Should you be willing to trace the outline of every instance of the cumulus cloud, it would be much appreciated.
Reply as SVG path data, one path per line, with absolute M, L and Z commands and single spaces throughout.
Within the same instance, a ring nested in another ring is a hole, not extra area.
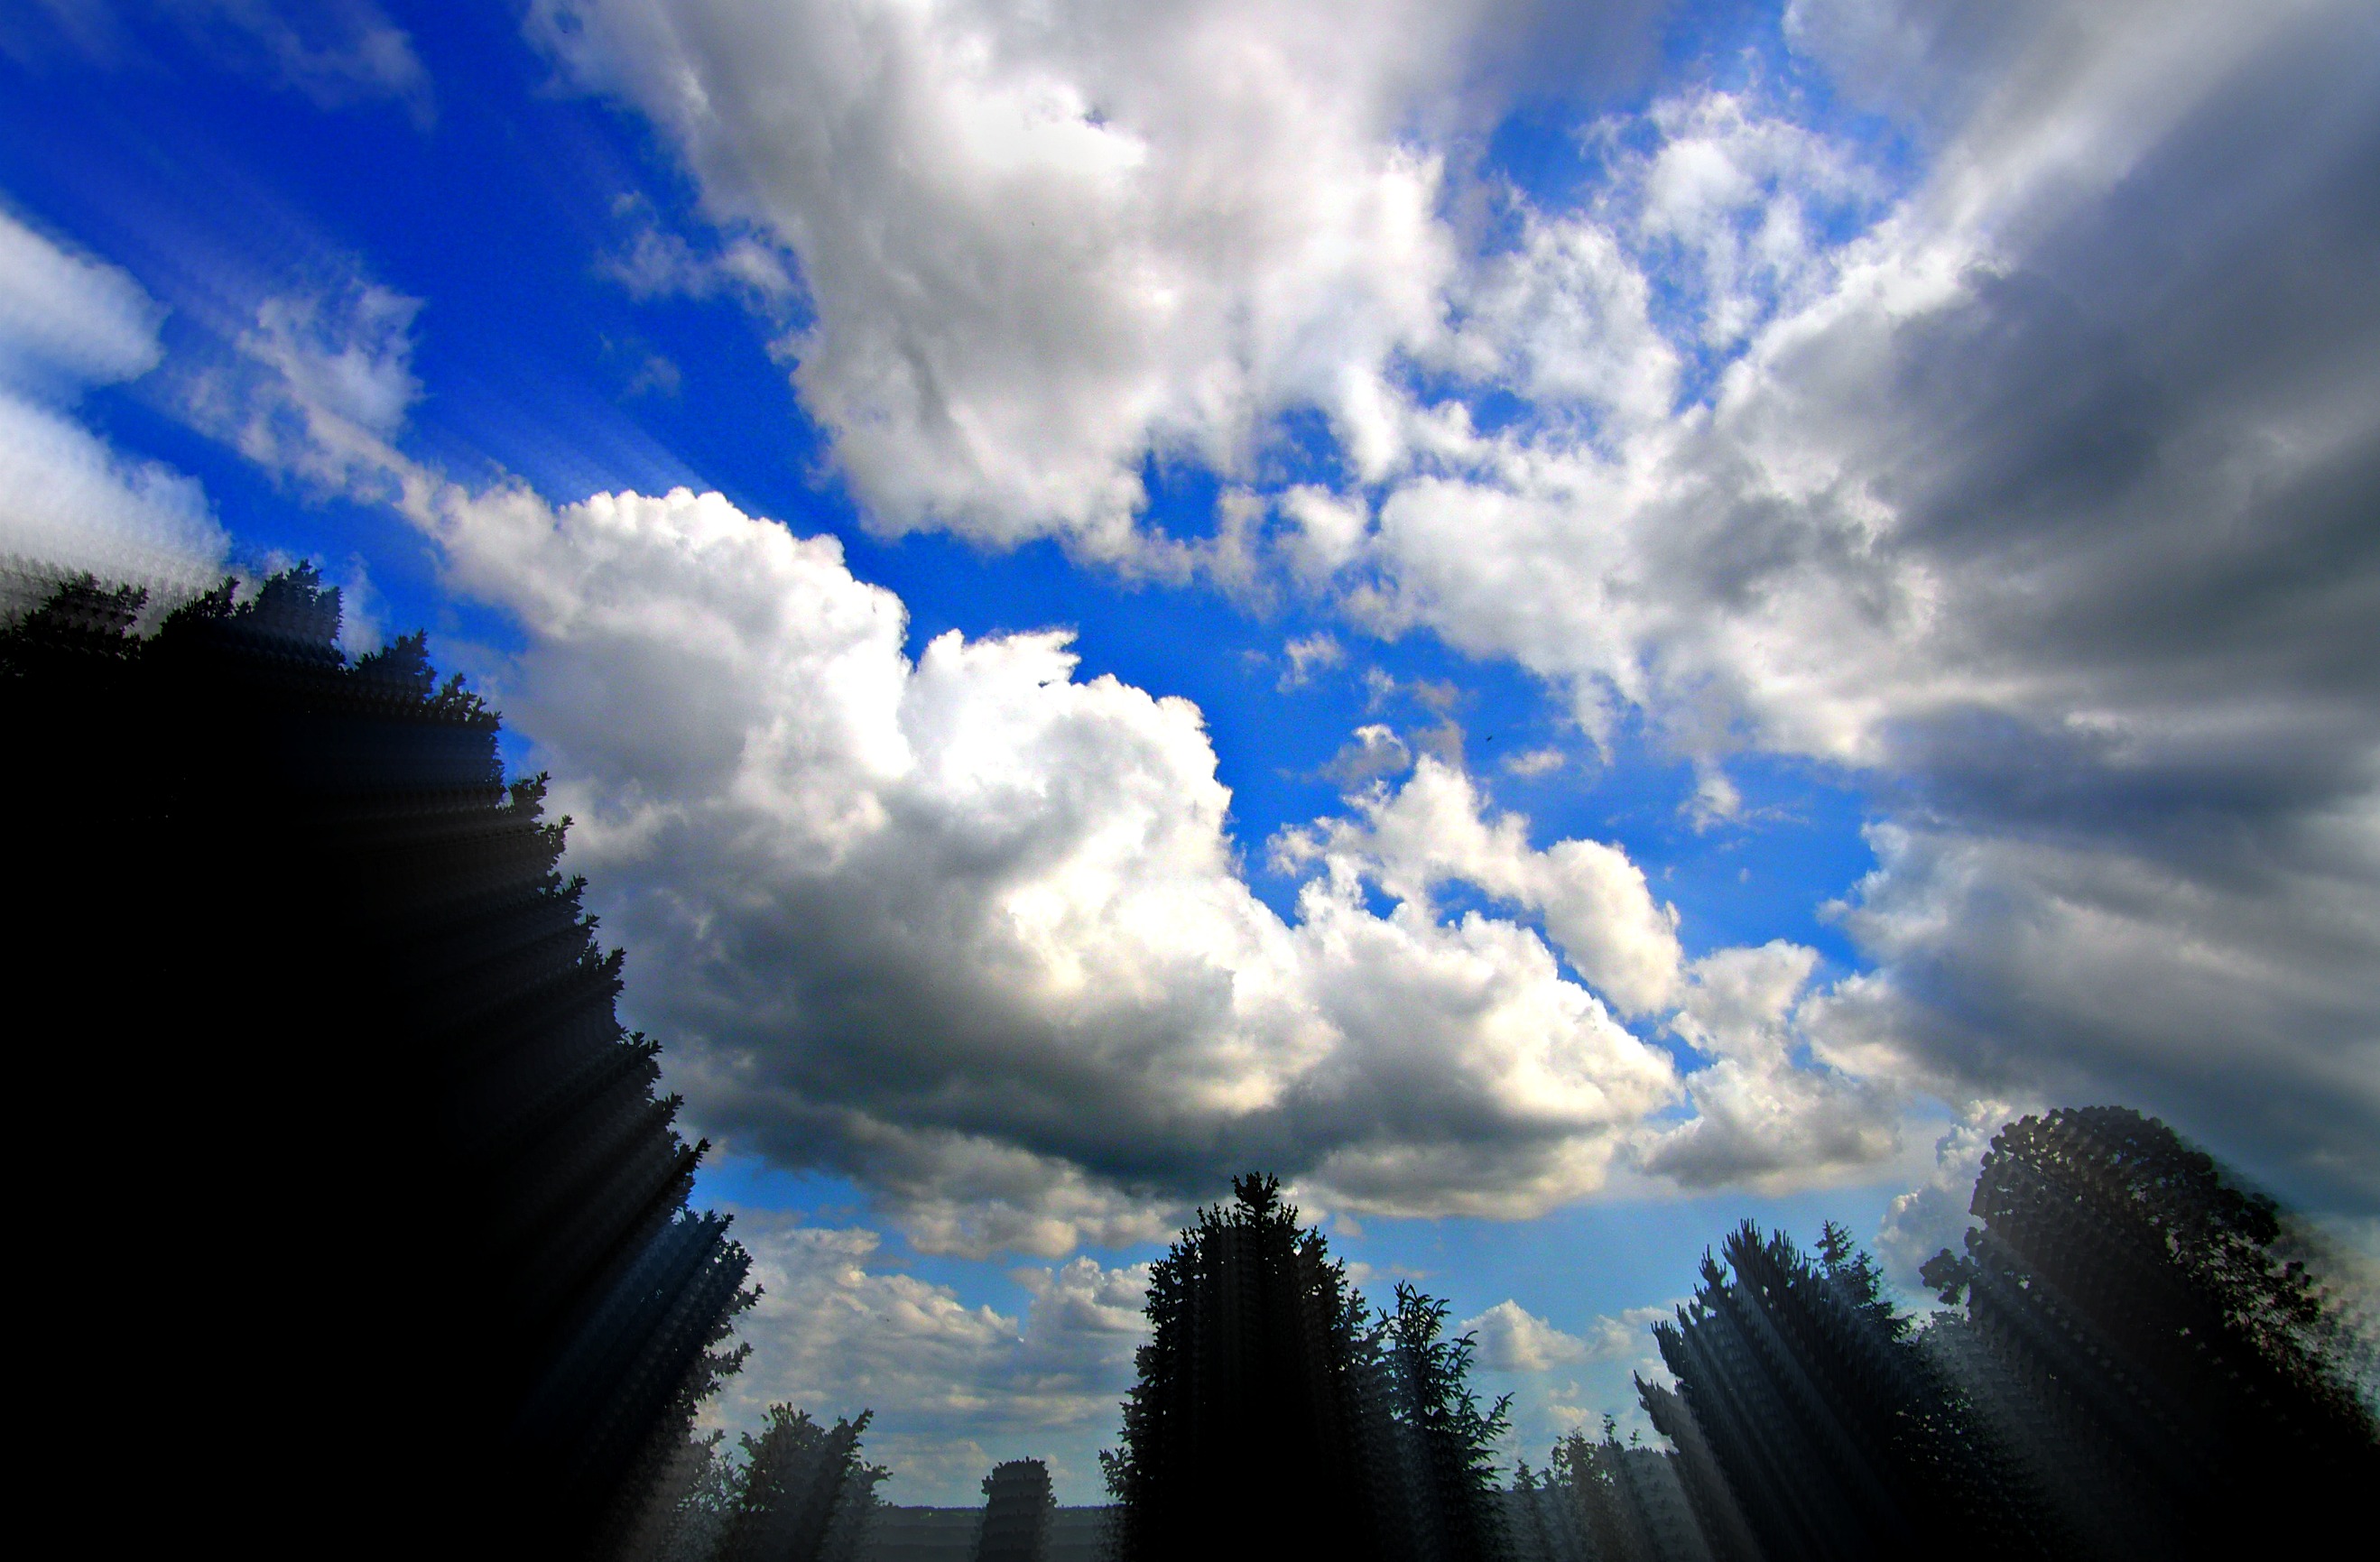
M 1079 683 L 1062 634 L 935 639 L 911 660 L 899 601 L 851 577 L 832 539 L 798 539 L 712 497 L 610 495 L 554 510 L 519 489 L 476 495 L 445 487 L 419 496 L 457 587 L 515 612 L 529 644 L 498 692 L 561 778 L 578 860 L 606 893 L 608 919 L 639 951 L 635 1004 L 678 1044 L 674 1082 L 712 1130 L 792 1160 L 835 1160 L 910 1207 L 913 1233 L 958 1247 L 1063 1252 L 1075 1241 L 1151 1236 L 1182 1191 L 1215 1174 L 1220 1156 L 1302 1169 L 1354 1208 L 1536 1207 L 1593 1189 L 1637 1120 L 1672 1090 L 1667 1059 L 1618 1026 L 1528 928 L 1475 915 L 1447 923 L 1420 901 L 1375 915 L 1361 893 L 1369 866 L 1342 853 L 1301 891 L 1296 922 L 1283 922 L 1248 891 L 1223 826 L 1228 803 L 1196 709 L 1103 678 Z M 929 1214 L 953 1200 L 996 1212 L 972 1232 Z M 1589 917 L 1594 884 L 1553 878 Z
M 1670 1315 L 1671 1304 L 1639 1307 L 1591 1317 L 1578 1333 L 1567 1333 L 1508 1299 L 1458 1326 L 1475 1337 L 1484 1386 L 1493 1392 L 1512 1394 L 1512 1430 L 1502 1452 L 1543 1464 L 1549 1445 L 1574 1430 L 1597 1435 L 1602 1417 L 1609 1413 L 1629 1431 L 1645 1429 L 1632 1378 L 1637 1375 L 1666 1382 L 1668 1374 L 1656 1351 L 1649 1326 Z
M 1840 765 L 1875 791 L 1881 866 L 1839 911 L 1872 968 L 1815 991 L 1808 952 L 1779 944 L 1694 963 L 1627 857 L 1592 841 L 1536 844 L 1479 796 L 1453 725 L 1408 737 L 1424 757 L 1289 843 L 1309 878 L 1285 920 L 1240 883 L 1197 713 L 1099 679 L 1084 684 L 1054 636 L 905 647 L 899 604 L 851 579 L 832 553 L 705 498 L 621 495 L 556 510 L 517 489 L 468 493 L 416 473 L 406 498 L 464 583 L 529 626 L 508 700 L 580 784 L 584 834 L 624 898 L 613 924 L 662 955 L 652 1002 L 692 1044 L 688 1092 L 735 1131 L 820 1146 L 881 1187 L 962 1188 L 992 1211 L 1054 1166 L 1081 1171 L 1082 1229 L 1124 1229 L 1219 1152 L 1293 1165 L 1358 1208 L 1529 1209 L 1596 1186 L 1624 1152 L 1688 1182 L 1834 1176 L 1889 1152 L 1899 1100 L 2008 1098 L 2048 1084 L 2135 1098 L 2336 1192 L 2372 1186 L 2374 700 L 2374 302 L 2363 281 L 2376 72 L 2349 6 L 2164 6 L 2121 27 L 2033 6 L 1968 49 L 1977 85 L 1925 124 L 1924 158 L 1895 188 L 1757 91 L 1671 93 L 1624 129 L 1613 188 L 1564 212 L 1506 192 L 1492 242 L 1462 229 L 1433 102 L 1455 100 L 1466 12 L 1296 33 L 1319 22 L 1199 6 L 1133 22 L 1039 23 L 957 5 L 765 19 L 708 0 L 540 6 L 531 25 L 577 78 L 651 114 L 693 171 L 710 218 L 780 248 L 808 289 L 799 384 L 876 520 L 1011 540 L 1053 528 L 1090 552 L 1132 556 L 1143 462 L 1184 451 L 1231 479 L 1234 570 L 1266 555 L 1374 633 L 1424 630 L 1563 687 L 1593 739 L 1628 709 L 1697 765 L 1696 818 L 1743 817 L 1725 761 L 1746 746 Z M 1264 494 L 1246 454 L 1269 416 L 1318 410 L 1345 478 Z M 1665 1022 L 1704 1064 L 1682 1077 L 1610 1012 Z M 1684 1091 L 1694 1116 L 1645 1141 L 1642 1124 Z M 1475 390 L 1520 397 L 1524 416 L 1489 418 Z M 1813 5 L 1793 35 L 1846 39 Z M 2216 1084 L 2247 1065 L 2257 1103 Z
M 1439 758 L 1425 756 L 1408 783 L 1393 793 L 1379 789 L 1356 799 L 1356 817 L 1326 821 L 1318 831 L 1293 831 L 1276 846 L 1276 855 L 1288 862 L 1321 859 L 1343 875 L 1370 877 L 1399 900 L 1427 909 L 1434 887 L 1456 881 L 1543 915 L 1548 931 L 1575 969 L 1625 1013 L 1643 1013 L 1663 1007 L 1676 985 L 1681 956 L 1675 908 L 1654 902 L 1643 872 L 1618 847 L 1587 841 L 1563 841 L 1540 851 L 1528 844 L 1526 821 L 1513 813 L 1488 818 L 1470 776 Z
M 2380 321 L 2368 283 L 2377 79 L 2367 8 L 2347 1 L 1957 4 L 1945 0 L 1793 0 L 1784 36 L 1847 102 L 1880 115 L 1900 146 L 1815 127 L 1790 92 L 1686 86 L 1628 115 L 1582 115 L 1597 175 L 1566 205 L 1504 189 L 1457 153 L 1480 46 L 1505 14 L 1461 6 L 1343 16 L 1207 4 L 1100 23 L 954 5 L 760 20 L 710 0 L 552 1 L 532 26 L 580 81 L 638 105 L 670 135 L 718 222 L 772 236 L 816 294 L 799 383 L 878 520 L 1011 540 L 1052 527 L 1095 551 L 1132 555 L 1141 461 L 1182 451 L 1243 480 L 1269 417 L 1318 412 L 1343 476 L 1270 493 L 1265 533 L 1280 568 L 1373 633 L 1431 632 L 1464 652 L 1514 660 L 1567 692 L 1593 739 L 1631 709 L 1698 766 L 1692 822 L 1742 820 L 1725 757 L 1745 746 L 1843 766 L 1901 834 L 1844 914 L 1876 966 L 1816 1009 L 1862 1056 L 1963 1103 L 2035 1083 L 2145 1100 L 2331 1198 L 2374 1186 L 2373 926 L 2377 565 L 2368 515 L 2380 473 Z M 1606 973 L 1621 1002 L 1658 1003 L 1658 979 Z M 2260 1076 L 2253 1106 L 2212 1083 L 2238 1064 Z M 2116 1004 L 2083 969 L 2130 973 Z
M 516 482 L 470 490 L 409 460 L 388 442 L 414 385 L 406 356 L 411 303 L 358 285 L 323 302 L 268 302 L 242 349 L 270 383 L 226 430 L 261 459 L 393 502 L 439 544 L 449 587 L 509 613 L 523 645 L 493 671 L 493 693 L 556 778 L 556 801 L 577 819 L 571 850 L 638 962 L 629 999 L 640 1023 L 672 1038 L 672 1080 L 706 1132 L 790 1164 L 831 1166 L 863 1181 L 925 1249 L 1047 1253 L 1153 1239 L 1227 1169 L 1279 1167 L 1334 1210 L 1524 1216 L 1593 1193 L 1640 1154 L 1649 1120 L 1681 1097 L 1671 1059 L 1612 1017 L 1658 1011 L 1681 987 L 1676 918 L 1619 848 L 1580 840 L 1535 848 L 1518 815 L 1489 815 L 1470 776 L 1438 756 L 1277 844 L 1276 861 L 1305 878 L 1286 919 L 1251 892 L 1227 829 L 1229 799 L 1197 708 L 1101 677 L 1081 681 L 1064 632 L 939 636 L 912 654 L 899 599 L 852 576 L 832 537 L 800 538 L 712 494 L 605 494 L 557 507 Z M 1440 909 L 1440 893 L 1459 883 L 1542 921 Z
M 1975 1224 L 1969 1212 L 1983 1157 L 1992 1138 L 2001 1127 L 2034 1108 L 1985 1099 L 1970 1104 L 1962 1117 L 1947 1127 L 1936 1143 L 1934 1168 L 1925 1180 L 1889 1201 L 1877 1233 L 1876 1247 L 1888 1277 L 1901 1287 L 1923 1294 L 1919 1268 L 1944 1248 L 1962 1253 L 1965 1232 Z
M 158 463 L 125 457 L 75 415 L 87 388 L 139 378 L 163 357 L 157 332 L 164 312 L 127 272 L 76 254 L 0 210 L 0 552 L 42 577 L 83 570 L 148 585 L 162 599 L 189 594 L 219 578 L 228 546 L 197 480 Z
M 2349 6 L 2002 7 L 1807 4 L 1795 24 L 1840 62 L 1883 50 L 1937 75 L 1924 176 L 1859 234 L 1803 261 L 1701 406 L 1587 441 L 1548 423 L 1482 437 L 1440 418 L 1429 459 L 1377 503 L 1360 610 L 1373 625 L 1428 627 L 1472 652 L 1512 658 L 1576 692 L 1589 725 L 1632 704 L 1706 767 L 1743 744 L 1842 763 L 1877 789 L 1881 866 L 1841 911 L 1876 968 L 1825 996 L 1805 1017 L 1877 1079 L 1891 1072 L 1959 1102 L 2040 1091 L 2142 1100 L 2313 1197 L 2368 1201 L 2374 1187 L 2374 941 L 2376 561 L 2365 516 L 2380 478 L 2368 186 L 2380 83 L 2368 28 Z M 1815 155 L 1774 160 L 1779 188 L 1860 192 Z M 1655 109 L 1663 135 L 1705 138 L 1740 105 Z M 1720 140 L 1806 146 L 1747 123 Z M 1616 205 L 1587 216 L 1630 233 Z
M 1684 1003 L 1669 1029 L 1712 1061 L 1687 1076 L 1695 1110 L 1693 1118 L 1666 1132 L 1646 1157 L 1648 1167 L 1691 1187 L 1746 1183 L 1781 1188 L 1870 1168 L 1899 1148 L 1898 1103 L 1875 1085 L 1811 1056 L 1801 1001 L 1816 962 L 1816 951 L 1779 940 L 1760 947 L 1720 950 L 1694 962 L 1686 974 Z
M 1507 1299 L 1476 1316 L 1461 1322 L 1459 1332 L 1476 1335 L 1479 1364 L 1496 1371 L 1543 1371 L 1553 1366 L 1585 1360 L 1590 1350 L 1585 1340 L 1565 1333 Z
M 799 390 L 877 523 L 895 530 L 931 523 L 1002 542 L 1056 532 L 1089 553 L 1129 556 L 1150 546 L 1134 528 L 1146 454 L 1180 452 L 1229 473 L 1248 467 L 1270 418 L 1288 407 L 1321 408 L 1359 471 L 1383 474 L 1400 454 L 1394 359 L 1439 337 L 1456 245 L 1439 212 L 1448 164 L 1431 138 L 1478 119 L 1474 89 L 1520 62 L 1588 80 L 1601 61 L 1627 56 L 1650 8 L 1625 5 L 1567 19 L 1529 4 L 1265 6 L 1235 0 L 1159 7 L 802 4 L 763 11 L 722 0 L 539 0 L 529 31 L 582 85 L 615 95 L 653 118 L 698 180 L 709 215 L 770 236 L 795 261 L 816 315 L 792 340 Z
M 1133 1382 L 1133 1353 L 1147 1333 L 1140 1308 L 1148 1279 L 1146 1265 L 1108 1268 L 1087 1257 L 1054 1267 L 1019 1269 L 1012 1277 L 1028 1294 L 1021 1315 L 963 1303 L 950 1288 L 902 1271 L 873 1230 L 813 1227 L 774 1211 L 735 1211 L 735 1235 L 752 1254 L 761 1299 L 737 1327 L 753 1355 L 704 1413 L 710 1423 L 733 1428 L 757 1426 L 770 1402 L 790 1401 L 823 1418 L 876 1412 L 866 1440 L 868 1457 L 892 1469 L 892 1501 L 978 1505 L 982 1473 L 1002 1458 L 1047 1457 L 1065 1501 L 1093 1501 L 1099 1481 L 1095 1449 L 1113 1436 L 1114 1409 Z

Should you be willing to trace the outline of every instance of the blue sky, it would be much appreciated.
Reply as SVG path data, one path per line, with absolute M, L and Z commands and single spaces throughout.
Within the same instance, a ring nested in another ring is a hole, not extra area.
M 417 625 L 505 710 L 512 763 L 553 771 L 594 906 L 628 951 L 627 1017 L 665 1039 L 689 1125 L 720 1143 L 701 1195 L 737 1211 L 770 1290 L 725 1423 L 782 1398 L 832 1414 L 871 1406 L 895 1501 L 965 1501 L 994 1458 L 1051 1457 L 1063 1500 L 1089 1501 L 1134 1339 L 1139 1264 L 1236 1169 L 1279 1168 L 1373 1290 L 1414 1275 L 1473 1323 L 1532 1459 L 1568 1424 L 1629 1405 L 1650 1317 L 1732 1221 L 1848 1222 L 1900 1276 L 1956 1232 L 1983 1141 L 2022 1109 L 2113 1099 L 2156 1110 L 2369 1253 L 2380 1207 L 2380 321 L 2368 285 L 2380 231 L 2380 37 L 2365 6 L 1798 0 L 1798 4 L 1066 6 L 566 0 L 464 9 L 372 0 L 49 0 L 0 23 L 0 551 L 179 590 L 309 557 L 345 588 L 355 646 Z

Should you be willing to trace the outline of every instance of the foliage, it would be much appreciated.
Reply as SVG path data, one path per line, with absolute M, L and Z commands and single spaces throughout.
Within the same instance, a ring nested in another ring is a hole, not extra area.
M 2380 1477 L 2380 1430 L 2357 1382 L 2369 1350 L 2342 1300 L 2323 1286 L 2271 1198 L 2248 1189 L 2166 1124 L 2125 1108 L 2097 1107 L 2026 1117 L 2001 1131 L 1984 1160 L 1971 1210 L 1982 1222 L 1967 1235 L 1964 1254 L 1939 1252 L 1922 1274 L 1978 1341 L 1973 1355 L 2022 1416 L 2072 1550 L 2103 1552 L 2146 1543 L 2175 1556 L 2215 1556 L 2252 1542 L 2276 1507 L 2305 1520 L 2348 1522 L 2353 1494 Z
M 788 1403 L 770 1406 L 760 1432 L 742 1435 L 743 1471 L 717 1550 L 716 1562 L 852 1562 L 864 1541 L 868 1520 L 877 1502 L 874 1488 L 890 1475 L 887 1469 L 864 1463 L 860 1442 L 873 1412 L 825 1427 Z
M 438 679 L 419 634 L 351 661 L 338 647 L 339 596 L 302 565 L 244 592 L 229 580 L 155 623 L 141 594 L 83 578 L 58 586 L 0 636 L 0 716 L 15 762 L 0 769 L 0 805 L 25 822 L 11 863 L 24 923 L 11 951 L 25 1034 L 50 1038 L 25 1084 L 70 1123 L 104 1126 L 112 1154 L 97 1177 L 103 1209 L 169 1212 L 145 1241 L 154 1273 L 206 1278 L 163 1310 L 128 1296 L 94 1298 L 77 1326 L 124 1343 L 119 1386 L 205 1407 L 211 1431 L 159 1474 L 152 1507 L 192 1515 L 225 1509 L 265 1550 L 344 1545 L 364 1515 L 381 1549 L 432 1553 L 465 1536 L 514 1556 L 570 1556 L 615 1544 L 685 1435 L 694 1404 L 739 1357 L 722 1347 L 749 1263 L 718 1219 L 685 1207 L 698 1146 L 679 1140 L 650 1043 L 617 1024 L 622 956 L 599 947 L 577 882 L 558 873 L 565 823 L 543 817 L 541 783 L 504 781 L 495 713 L 455 678 Z M 255 1448 L 285 1449 L 286 1477 L 270 1495 L 259 1489 Z M 336 1435 L 292 1438 L 292 1409 L 339 1423 Z
M 1456 1562 L 1484 1562 L 1502 1550 L 1494 1447 L 1510 1427 L 1509 1394 L 1483 1413 L 1468 1383 L 1476 1344 L 1472 1335 L 1445 1338 L 1444 1326 L 1450 1305 L 1401 1281 L 1395 1287 L 1393 1310 L 1381 1314 L 1388 1359 L 1397 1387 L 1395 1416 L 1404 1458 L 1407 1525 L 1421 1556 Z

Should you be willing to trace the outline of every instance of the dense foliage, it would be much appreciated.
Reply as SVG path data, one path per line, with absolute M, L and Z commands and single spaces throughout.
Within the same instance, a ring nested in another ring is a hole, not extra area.
M 655 1046 L 615 1021 L 622 958 L 598 948 L 576 883 L 556 871 L 565 824 L 544 817 L 542 780 L 505 782 L 494 712 L 430 666 L 419 635 L 353 660 L 338 648 L 339 598 L 301 566 L 242 600 L 228 582 L 140 635 L 140 593 L 67 582 L 0 636 L 0 720 L 12 759 L 1 771 L 18 914 L 9 972 L 36 1095 L 84 1148 L 80 1213 L 46 1236 L 106 1221 L 139 1228 L 140 1261 L 77 1302 L 77 1332 L 106 1341 L 110 1361 L 81 1402 L 170 1404 L 205 1428 L 149 1462 L 140 1511 L 171 1515 L 177 1532 L 239 1534 L 249 1548 L 447 1553 L 460 1535 L 513 1556 L 573 1556 L 612 1546 L 733 1353 L 721 1349 L 748 1265 L 719 1218 L 685 1208 L 697 1155 L 671 1128 L 676 1102 L 656 1096 Z
M 1492 1445 L 1505 1426 L 1505 1405 L 1482 1412 L 1468 1385 L 1472 1342 L 1443 1338 L 1446 1304 L 1400 1286 L 1394 1311 L 1374 1315 L 1318 1230 L 1300 1228 L 1274 1177 L 1238 1178 L 1232 1205 L 1203 1210 L 1153 1269 L 1147 1308 L 1152 1337 L 1137 1354 L 1138 1379 L 1123 1409 L 1121 1449 L 1102 1456 L 1119 1510 L 1119 1554 L 1134 1562 L 1234 1553 L 1266 1558 L 1342 1554 L 1453 1562 L 1500 1554 Z M 1249 1493 L 1248 1502 L 1217 1502 L 1226 1490 Z
M 1873 1264 L 1830 1227 L 1815 1259 L 1746 1224 L 1706 1261 L 1694 1299 L 1656 1334 L 1677 1387 L 1640 1385 L 1646 1412 L 1676 1447 L 1679 1473 L 1712 1552 L 1787 1561 L 1900 1555 L 1955 1534 L 1967 1553 L 2031 1558 L 2225 1557 L 2262 1544 L 2277 1524 L 2346 1534 L 2380 1471 L 2380 1433 L 2368 1395 L 2368 1355 L 2344 1307 L 2317 1282 L 2270 1199 L 2249 1193 L 2164 1124 L 2125 1108 L 2099 1108 L 2022 1119 L 1997 1136 L 1979 1176 L 1964 1256 L 1945 1250 L 1924 1268 L 1949 1311 L 1920 1323 L 1890 1306 Z

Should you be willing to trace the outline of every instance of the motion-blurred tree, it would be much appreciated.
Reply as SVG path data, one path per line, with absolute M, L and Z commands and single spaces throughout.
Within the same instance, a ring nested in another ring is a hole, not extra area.
M 1469 1334 L 1449 1339 L 1443 1330 L 1450 1305 L 1401 1281 L 1395 1287 L 1393 1310 L 1383 1314 L 1387 1356 L 1396 1387 L 1395 1414 L 1403 1456 L 1406 1524 L 1417 1555 L 1427 1562 L 1488 1562 L 1504 1551 L 1494 1446 L 1510 1427 L 1509 1394 L 1483 1412 L 1468 1382 L 1476 1343 Z
M 1907 1553 L 1926 1535 L 1960 1534 L 1996 1556 L 2036 1556 L 2043 1547 L 2023 1507 L 1972 1475 L 1977 1435 L 1957 1392 L 1910 1338 L 1912 1323 L 1883 1296 L 1878 1270 L 1839 1227 L 1828 1227 L 1815 1264 L 1779 1233 L 1766 1239 L 1747 1221 L 1723 1241 L 1726 1268 L 1706 1253 L 1698 1290 L 1673 1322 L 1655 1326 L 1656 1340 L 1678 1386 L 1676 1394 L 1645 1392 L 1644 1403 L 1656 1426 L 1682 1447 L 1707 1449 L 1761 1550 L 1775 1562 L 1876 1557 Z M 1708 1501 L 1691 1465 L 1680 1472 L 1699 1510 Z
M 1379 1470 L 1366 1456 L 1367 1366 L 1378 1361 L 1367 1309 L 1318 1231 L 1298 1228 L 1296 1209 L 1280 1199 L 1278 1178 L 1251 1175 L 1234 1180 L 1232 1203 L 1202 1210 L 1153 1268 L 1146 1310 L 1152 1336 L 1137 1353 L 1138 1378 L 1123 1407 L 1120 1448 L 1100 1455 L 1109 1488 L 1118 1505 L 1118 1544 L 1125 1562 L 1227 1556 L 1261 1559 L 1383 1555 L 1403 1537 L 1383 1531 Z
M 873 1412 L 825 1427 L 788 1403 L 771 1406 L 759 1434 L 742 1434 L 743 1469 L 716 1555 L 717 1562 L 854 1562 L 865 1543 L 868 1523 L 879 1502 L 875 1489 L 890 1473 L 888 1469 L 865 1463 L 860 1442 Z
M 2003 1129 L 1985 1156 L 1971 1208 L 1983 1224 L 1966 1235 L 1964 1255 L 1943 1250 L 1922 1271 L 1945 1303 L 1961 1303 L 1998 1384 L 2025 1408 L 2028 1435 L 2047 1451 L 2035 1464 L 2081 1464 L 2092 1478 L 2061 1493 L 2073 1550 L 2214 1557 L 2262 1544 L 2277 1523 L 2339 1535 L 2364 1522 L 2369 1493 L 2380 1484 L 2380 1426 L 2361 1386 L 2371 1350 L 2341 1300 L 2322 1286 L 2272 1199 L 2251 1191 L 2164 1123 L 2124 1108 L 2097 1107 L 2027 1117 Z M 2114 1527 L 2092 1520 L 2109 1510 L 2122 1517 Z
M 140 1232 L 140 1271 L 156 1283 L 85 1297 L 60 1325 L 115 1348 L 87 1403 L 164 1397 L 204 1419 L 153 1471 L 140 1509 L 172 1515 L 176 1532 L 240 1533 L 253 1548 L 572 1556 L 617 1544 L 705 1391 L 735 1359 L 719 1349 L 748 1265 L 718 1219 L 685 1209 L 697 1155 L 671 1128 L 675 1100 L 656 1096 L 655 1047 L 617 1024 L 620 957 L 597 947 L 578 884 L 557 872 L 565 824 L 543 817 L 541 781 L 504 782 L 495 715 L 455 680 L 438 681 L 419 635 L 352 660 L 338 648 L 339 596 L 301 566 L 243 596 L 228 582 L 139 635 L 144 599 L 86 579 L 58 584 L 0 637 L 0 726 L 11 744 L 0 796 L 11 827 L 15 921 L 6 973 L 29 1088 L 84 1144 L 76 1237 L 95 1219 Z

